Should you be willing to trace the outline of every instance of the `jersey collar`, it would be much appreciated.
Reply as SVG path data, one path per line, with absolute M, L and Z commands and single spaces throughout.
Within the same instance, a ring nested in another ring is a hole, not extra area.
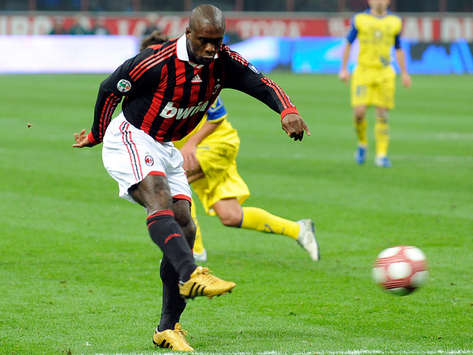
M 184 33 L 177 41 L 177 56 L 179 60 L 188 62 L 190 64 L 195 67 L 200 68 L 204 66 L 201 64 L 197 64 L 190 61 L 187 49 L 187 45 L 186 36 Z M 218 53 L 217 52 L 214 59 L 218 58 Z
M 186 36 L 184 33 L 177 41 L 177 56 L 181 61 L 185 61 L 189 62 L 189 58 L 187 50 L 186 40 Z
M 387 17 L 389 14 L 390 16 L 390 12 L 388 9 L 385 14 L 380 16 L 376 15 L 373 13 L 372 12 L 370 8 L 369 8 L 364 12 L 367 13 L 376 18 L 381 19 Z

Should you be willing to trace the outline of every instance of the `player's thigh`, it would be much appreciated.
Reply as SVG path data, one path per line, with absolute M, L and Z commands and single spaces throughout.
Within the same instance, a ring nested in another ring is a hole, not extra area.
M 137 184 L 150 174 L 159 174 L 164 175 L 164 167 L 160 158 L 162 154 L 167 154 L 160 146 L 155 144 L 154 140 L 141 130 L 137 129 L 127 122 L 122 113 L 118 117 L 113 120 L 107 129 L 103 142 L 102 157 L 105 168 L 112 178 L 117 181 L 119 188 L 119 193 L 120 197 L 136 202 L 129 193 L 129 189 Z
M 241 205 L 249 196 L 250 192 L 248 186 L 239 174 L 237 170 L 236 162 L 234 161 L 221 175 L 211 177 L 207 176 L 192 183 L 192 186 L 194 191 L 197 195 L 207 213 L 213 215 L 215 211 L 211 208 L 214 204 L 221 200 L 236 198 Z
M 235 162 L 238 151 L 238 147 L 230 144 L 226 144 L 222 142 L 216 142 L 203 145 L 198 145 L 196 155 L 201 169 L 206 176 L 210 178 L 217 178 L 227 171 Z
M 373 105 L 381 108 L 390 109 L 394 108 L 395 100 L 395 71 L 391 68 L 385 68 L 380 75 L 381 79 L 376 92 L 373 99 Z
M 148 214 L 154 213 L 160 210 L 172 208 L 172 199 L 168 183 L 166 177 L 159 175 L 147 175 L 143 180 L 129 188 L 129 193 L 133 199 L 147 209 Z
M 357 67 L 354 71 L 352 75 L 351 84 L 351 103 L 352 107 L 362 106 L 366 106 L 370 104 L 371 88 L 367 75 L 366 71 L 361 68 Z

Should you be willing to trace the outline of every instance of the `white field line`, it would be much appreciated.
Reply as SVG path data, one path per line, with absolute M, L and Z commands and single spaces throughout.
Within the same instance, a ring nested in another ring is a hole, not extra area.
M 466 156 L 444 155 L 414 155 L 416 154 L 408 155 L 399 155 L 393 154 L 392 157 L 395 160 L 400 160 L 423 161 L 427 161 L 450 162 L 466 162 L 473 161 L 473 156 Z
M 406 136 L 409 136 L 414 137 L 419 140 L 469 140 L 473 140 L 473 134 L 471 133 L 451 132 L 429 133 L 424 132 L 420 134 L 418 133 L 407 134 L 403 133 L 402 132 L 401 137 L 408 135 Z
M 275 351 L 255 352 L 194 352 L 193 355 L 354 355 L 377 354 L 407 355 L 409 354 L 432 355 L 440 355 L 473 354 L 473 349 L 469 350 L 433 350 L 419 351 L 415 350 L 411 351 L 408 350 L 404 351 L 394 351 L 372 350 L 365 349 L 361 350 L 348 350 L 338 351 L 334 350 L 330 351 L 324 350 L 319 351 L 315 350 L 310 352 L 298 352 L 292 353 Z M 176 355 L 176 352 L 168 352 L 154 351 L 156 352 L 134 353 L 97 353 L 94 355 Z

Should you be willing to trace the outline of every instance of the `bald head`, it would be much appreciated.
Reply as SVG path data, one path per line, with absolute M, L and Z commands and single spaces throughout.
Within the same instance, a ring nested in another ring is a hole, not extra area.
M 214 60 L 217 53 L 221 48 L 225 31 L 225 19 L 221 10 L 212 5 L 205 4 L 197 7 L 192 11 L 190 18 L 189 25 L 186 30 L 187 44 L 187 50 L 191 61 L 200 64 L 208 64 Z
M 216 29 L 225 31 L 225 19 L 222 11 L 218 8 L 212 5 L 208 4 L 203 4 L 193 9 L 190 18 L 189 22 L 189 26 L 192 30 L 196 30 L 208 25 L 212 26 Z

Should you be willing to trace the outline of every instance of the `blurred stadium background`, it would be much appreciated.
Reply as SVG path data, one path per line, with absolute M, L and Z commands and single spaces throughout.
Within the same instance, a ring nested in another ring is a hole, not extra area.
M 0 0 L 0 51 L 11 55 L 0 57 L 0 73 L 31 73 L 50 72 L 73 73 L 108 73 L 124 60 L 135 54 L 141 36 L 157 28 L 170 36 L 176 36 L 184 32 L 190 8 L 206 1 L 96 0 Z M 263 71 L 268 72 L 276 68 L 284 68 L 300 73 L 336 73 L 340 65 L 340 57 L 352 13 L 366 8 L 366 0 L 282 0 L 274 1 L 252 0 L 224 0 L 213 3 L 226 11 L 228 31 L 226 41 L 239 51 Z M 473 74 L 473 0 L 392 0 L 390 9 L 400 13 L 404 21 L 403 45 L 407 54 L 409 71 L 414 74 Z M 35 48 L 35 62 L 29 60 L 28 51 Z M 90 35 L 86 38 L 69 37 L 65 35 Z M 20 41 L 14 36 L 31 36 Z M 48 34 L 60 34 L 64 36 L 52 37 Z M 77 45 L 81 45 L 81 51 L 76 51 Z

